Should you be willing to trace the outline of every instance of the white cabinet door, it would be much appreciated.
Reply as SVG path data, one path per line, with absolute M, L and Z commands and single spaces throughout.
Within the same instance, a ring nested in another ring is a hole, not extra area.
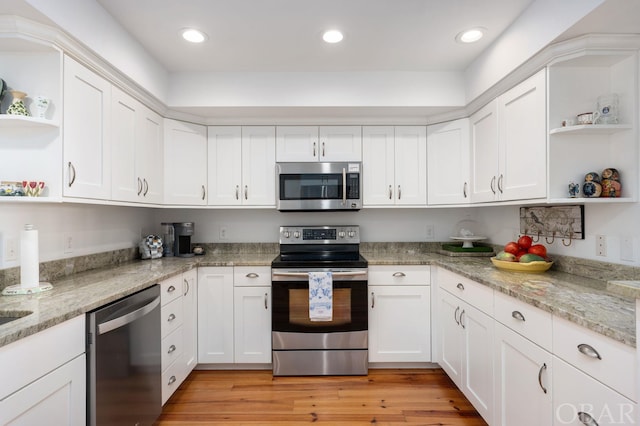
M 427 199 L 427 177 L 426 126 L 395 126 L 395 177 L 396 205 L 426 205 Z
M 469 119 L 465 118 L 445 123 L 427 126 L 427 137 L 428 205 L 465 204 L 470 203 L 470 150 Z
M 395 175 L 395 161 L 394 126 L 363 126 L 363 162 L 362 175 L 363 183 L 363 203 L 365 206 L 370 205 L 377 205 L 382 206 L 395 204 Z
M 233 324 L 234 316 L 233 310 L 234 306 L 233 301 L 234 292 L 233 281 L 233 267 L 204 267 L 198 269 L 198 363 L 234 363 L 234 328 Z
M 275 206 L 275 126 L 244 126 L 242 130 L 242 205 L 261 206 Z
M 437 324 L 438 352 L 435 359 L 447 374 L 460 389 L 462 381 L 462 358 L 463 352 L 462 347 L 463 341 L 461 335 L 462 331 L 459 325 L 460 300 L 446 291 L 439 289 L 438 294 L 438 319 Z
M 499 158 L 497 121 L 497 111 L 496 102 L 492 101 L 470 117 L 470 130 L 472 163 L 471 168 L 472 175 L 471 184 L 471 201 L 475 203 L 478 202 L 489 202 L 497 199 L 497 175 L 499 166 L 498 162 Z
M 210 126 L 208 130 L 208 171 L 209 205 L 223 205 L 230 206 L 242 204 L 242 128 L 238 126 Z
M 627 425 L 636 424 L 637 404 L 621 395 L 610 388 L 558 358 L 553 357 L 553 426 L 572 425 L 578 426 L 587 425 Z
M 431 356 L 430 290 L 430 286 L 404 286 L 391 285 L 387 286 L 370 286 L 369 317 L 369 362 L 431 362 Z
M 86 364 L 85 355 L 82 354 L 0 401 L 0 425 L 75 425 L 80 426 L 86 424 Z
M 64 82 L 63 155 L 65 171 L 65 182 L 63 196 L 109 200 L 111 195 L 111 84 L 69 57 L 64 56 Z
M 143 184 L 137 173 L 136 156 L 139 149 L 137 146 L 139 133 L 137 129 L 139 122 L 138 118 L 142 105 L 133 98 L 113 86 L 112 91 L 112 159 L 112 200 L 136 202 L 143 189 Z
M 361 126 L 321 126 L 319 129 L 319 161 L 362 161 L 362 130 Z
M 189 123 L 168 119 L 165 120 L 164 161 L 165 178 L 164 182 L 165 194 L 164 200 L 165 204 L 189 205 L 206 205 L 207 165 L 207 146 L 206 127 Z
M 138 124 L 139 135 L 136 146 L 136 155 L 135 153 L 137 175 L 141 183 L 141 188 L 139 199 L 146 203 L 160 204 L 163 200 L 164 188 L 163 156 L 164 142 L 164 137 L 163 118 L 158 114 L 146 107 L 142 106 L 138 120 Z
M 270 363 L 272 351 L 271 346 L 271 288 L 267 286 L 255 287 L 245 287 L 234 287 L 234 327 L 235 355 L 234 359 L 236 363 Z
M 196 269 L 194 269 L 183 273 L 182 277 L 183 281 L 183 289 L 182 293 L 183 303 L 183 325 L 182 329 L 183 337 L 183 355 L 185 371 L 183 377 L 186 377 L 194 368 L 198 361 L 198 356 L 197 352 L 198 346 L 198 308 L 197 304 L 198 298 L 198 274 Z
M 495 382 L 496 386 L 495 395 L 496 400 L 494 421 L 496 425 L 508 426 L 513 425 L 532 426 L 551 425 L 553 421 L 552 404 L 552 397 L 555 397 L 555 365 L 550 353 L 501 324 L 496 322 L 495 327 L 495 346 L 494 369 L 496 378 Z
M 498 179 L 498 191 L 502 200 L 509 200 L 542 198 L 546 196 L 546 134 L 546 70 L 544 69 L 499 97 L 497 101 L 500 150 L 500 173 Z
M 362 161 L 362 126 L 278 126 L 276 130 L 276 158 L 278 162 L 302 162 L 325 161 Z

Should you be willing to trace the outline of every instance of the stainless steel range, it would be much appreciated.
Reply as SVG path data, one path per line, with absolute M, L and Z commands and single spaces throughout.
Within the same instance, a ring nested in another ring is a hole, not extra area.
M 368 350 L 367 261 L 359 253 L 360 234 L 358 226 L 286 226 L 280 228 L 280 254 L 272 263 L 272 320 L 273 374 L 277 376 L 306 375 L 366 375 L 368 371 Z M 314 304 L 313 295 L 310 303 L 310 275 L 318 275 L 324 279 L 329 276 L 331 314 L 326 318 L 318 319 L 313 316 L 309 306 Z

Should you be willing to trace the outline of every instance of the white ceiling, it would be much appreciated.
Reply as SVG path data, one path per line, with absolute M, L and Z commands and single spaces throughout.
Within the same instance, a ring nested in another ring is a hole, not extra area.
M 532 0 L 267 0 L 97 0 L 101 5 L 170 72 L 192 71 L 402 71 L 463 70 L 512 23 Z M 486 37 L 474 45 L 457 44 L 454 38 L 459 31 L 476 26 L 487 28 Z M 179 29 L 193 26 L 208 34 L 210 40 L 200 45 L 187 45 L 179 36 Z M 344 41 L 331 46 L 321 40 L 322 33 L 333 27 L 344 32 Z

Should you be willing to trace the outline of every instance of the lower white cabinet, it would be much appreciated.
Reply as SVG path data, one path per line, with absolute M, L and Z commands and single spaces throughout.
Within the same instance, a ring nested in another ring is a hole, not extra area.
M 552 387 L 554 380 L 552 380 L 552 357 L 550 353 L 500 323 L 496 322 L 495 327 L 495 353 L 494 362 L 496 399 L 494 420 L 493 424 L 505 426 L 515 425 L 524 426 L 552 425 Z
M 198 320 L 197 313 L 198 287 L 198 282 L 197 269 L 193 269 L 182 273 L 182 280 L 183 314 L 183 337 L 184 359 L 184 365 L 186 376 L 190 373 L 197 364 L 197 351 L 198 347 L 197 334 L 197 324 Z
M 369 266 L 369 343 L 368 352 L 369 362 L 431 362 L 430 279 L 429 266 L 403 266 Z
M 234 287 L 234 363 L 270 363 L 272 354 L 271 345 L 271 290 L 270 286 Z
M 553 412 L 554 416 L 553 425 L 587 425 L 592 426 L 601 425 L 623 425 L 636 424 L 637 407 L 635 403 L 586 374 L 555 356 L 553 360 L 554 365 L 553 384 Z
M 31 425 L 49 424 L 54 425 L 84 425 L 86 421 L 86 371 L 85 348 L 85 316 L 81 315 L 75 318 L 0 348 L 0 420 L 0 424 Z
M 221 363 L 233 363 L 233 353 L 234 345 L 233 332 L 233 300 L 234 296 L 233 277 L 233 267 L 200 267 L 198 271 L 198 364 Z

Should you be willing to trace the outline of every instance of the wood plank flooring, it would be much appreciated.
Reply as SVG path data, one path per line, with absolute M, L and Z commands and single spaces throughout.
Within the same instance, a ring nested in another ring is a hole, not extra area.
M 210 425 L 294 425 L 312 423 L 343 426 L 372 424 L 381 425 L 422 425 L 473 426 L 486 424 L 463 395 L 441 369 L 377 369 L 370 370 L 368 376 L 276 377 L 272 377 L 271 371 L 194 371 L 165 405 L 156 426 Z

